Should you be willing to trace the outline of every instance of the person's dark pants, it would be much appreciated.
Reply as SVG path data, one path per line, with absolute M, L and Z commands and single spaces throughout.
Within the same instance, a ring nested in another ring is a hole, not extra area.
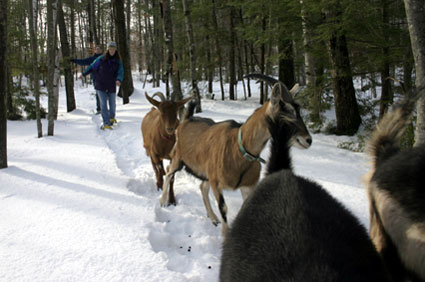
M 99 113 L 101 112 L 101 109 L 99 97 L 96 93 L 96 112 Z

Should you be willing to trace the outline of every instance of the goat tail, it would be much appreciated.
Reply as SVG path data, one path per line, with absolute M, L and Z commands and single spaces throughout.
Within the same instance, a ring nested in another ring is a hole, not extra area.
M 246 78 L 252 78 L 262 80 L 269 83 L 269 84 L 274 85 L 279 82 L 279 81 L 274 78 L 263 74 L 257 73 L 251 73 L 253 74 L 248 74 L 243 77 Z
M 184 115 L 182 121 L 183 121 L 193 116 L 195 108 L 197 104 L 197 103 L 193 98 L 189 103 L 187 107 Z
M 385 114 L 385 115 L 375 128 L 368 143 L 368 152 L 371 157 L 375 168 L 383 161 L 390 157 L 400 150 L 400 140 L 403 133 L 410 120 L 410 117 L 415 107 L 416 102 L 420 95 L 412 95 L 406 98 L 402 103 L 395 107 L 392 111 Z

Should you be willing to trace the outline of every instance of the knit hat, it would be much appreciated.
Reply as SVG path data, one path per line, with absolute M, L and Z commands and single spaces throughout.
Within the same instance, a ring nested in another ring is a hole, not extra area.
M 111 47 L 117 48 L 117 44 L 114 42 L 112 41 L 108 43 L 108 48 Z

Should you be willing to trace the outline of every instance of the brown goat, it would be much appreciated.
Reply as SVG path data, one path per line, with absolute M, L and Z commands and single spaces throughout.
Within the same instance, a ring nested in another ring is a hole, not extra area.
M 177 115 L 178 110 L 187 102 L 192 98 L 190 97 L 176 102 L 172 101 L 167 101 L 161 92 L 157 92 L 151 97 L 146 93 L 145 95 L 147 99 L 154 106 L 144 117 L 141 124 L 141 128 L 145 150 L 147 155 L 151 158 L 152 165 L 156 176 L 156 182 L 158 190 L 162 189 L 165 172 L 163 165 L 163 159 L 167 159 L 170 160 L 170 154 L 175 142 L 175 132 L 179 122 Z M 175 204 L 175 200 L 173 190 L 173 178 L 170 183 L 170 203 Z M 156 96 L 160 97 L 161 102 L 153 99 Z
M 201 189 L 208 217 L 216 224 L 219 222 L 212 210 L 209 201 L 208 193 L 210 185 L 217 202 L 223 220 L 222 231 L 224 236 L 227 229 L 227 208 L 222 193 L 222 189 L 235 189 L 240 188 L 244 199 L 248 196 L 255 187 L 259 179 L 261 168 L 259 155 L 265 146 L 270 136 L 267 123 L 267 119 L 290 120 L 293 125 L 292 129 L 294 133 L 290 144 L 295 144 L 302 148 L 308 148 L 313 141 L 300 115 L 300 109 L 293 99 L 294 88 L 290 93 L 284 84 L 280 82 L 273 87 L 271 99 L 253 113 L 243 125 L 232 120 L 216 123 L 210 119 L 193 117 L 194 104 L 190 103 L 185 115 L 184 120 L 180 125 L 177 134 L 176 144 L 173 150 L 171 164 L 165 179 L 163 191 L 160 202 L 163 207 L 167 200 L 167 191 L 171 180 L 176 172 L 184 167 L 190 173 L 202 180 Z

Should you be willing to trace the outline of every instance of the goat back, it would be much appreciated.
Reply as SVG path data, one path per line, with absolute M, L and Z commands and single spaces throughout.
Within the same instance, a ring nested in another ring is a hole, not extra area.
M 380 259 L 364 228 L 352 214 L 318 185 L 295 175 L 288 169 L 271 174 L 262 180 L 253 194 L 246 200 L 241 209 L 227 235 L 223 247 L 220 274 L 220 282 L 286 281 L 297 282 L 313 281 L 317 282 L 348 281 L 388 281 L 387 276 Z
M 257 183 L 260 175 L 261 165 L 257 162 L 249 162 L 245 160 L 239 150 L 237 143 L 237 133 L 241 124 L 231 120 L 216 123 L 212 120 L 208 118 L 194 117 L 190 117 L 180 124 L 177 132 L 176 153 L 178 157 L 185 165 L 190 173 L 199 178 L 216 180 L 220 182 L 220 187 L 235 189 L 241 186 L 252 186 Z M 241 171 L 245 173 L 241 177 Z

